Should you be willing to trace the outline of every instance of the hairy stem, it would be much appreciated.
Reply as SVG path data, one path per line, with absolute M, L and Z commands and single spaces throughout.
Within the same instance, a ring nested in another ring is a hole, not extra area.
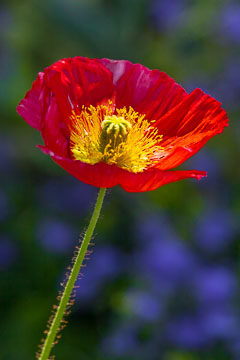
M 48 360 L 50 353 L 55 341 L 58 331 L 61 326 L 66 309 L 69 304 L 69 300 L 71 296 L 74 286 L 79 274 L 80 270 L 82 264 L 87 251 L 88 246 L 92 236 L 101 211 L 102 205 L 106 190 L 105 188 L 100 188 L 98 196 L 92 216 L 81 245 L 75 257 L 74 258 L 74 262 L 63 292 L 58 306 L 55 313 L 45 340 L 40 353 L 38 357 L 39 360 Z

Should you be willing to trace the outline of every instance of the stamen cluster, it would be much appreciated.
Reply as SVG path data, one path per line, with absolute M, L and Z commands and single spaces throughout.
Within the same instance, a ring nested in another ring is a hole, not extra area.
M 72 128 L 71 126 L 70 146 L 73 158 L 93 165 L 99 162 L 104 162 L 111 165 L 114 164 L 123 169 L 136 173 L 144 171 L 145 169 L 159 161 L 161 154 L 162 148 L 159 144 L 162 138 L 157 129 L 150 125 L 150 123 L 145 119 L 145 115 L 140 114 L 130 107 L 127 111 L 127 108 L 116 109 L 114 113 L 110 106 L 101 105 L 97 106 L 83 107 L 81 112 L 78 116 L 74 111 L 71 116 Z

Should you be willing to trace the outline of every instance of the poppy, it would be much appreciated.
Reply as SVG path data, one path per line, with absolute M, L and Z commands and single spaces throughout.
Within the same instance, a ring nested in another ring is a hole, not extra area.
M 75 57 L 60 60 L 39 73 L 30 90 L 17 107 L 18 113 L 33 127 L 41 132 L 44 145 L 37 145 L 43 152 L 50 155 L 55 162 L 81 181 L 97 187 L 107 188 L 119 185 L 128 192 L 139 192 L 153 190 L 165 184 L 187 178 L 200 178 L 207 175 L 205 171 L 191 170 L 172 170 L 197 152 L 211 137 L 222 132 L 228 121 L 226 112 L 222 109 L 220 103 L 199 88 L 188 94 L 184 89 L 165 73 L 158 70 L 151 70 L 139 64 L 133 64 L 126 60 L 93 59 Z

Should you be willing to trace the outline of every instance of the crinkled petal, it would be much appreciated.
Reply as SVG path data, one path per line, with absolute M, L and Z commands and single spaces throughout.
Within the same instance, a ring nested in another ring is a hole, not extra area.
M 112 73 L 105 67 L 96 60 L 79 57 L 71 58 L 62 59 L 45 70 L 46 76 L 46 83 L 56 98 L 60 111 L 67 123 L 72 111 L 73 110 L 77 111 L 77 109 L 81 110 L 83 105 L 86 106 L 99 104 L 113 97 L 114 91 L 112 81 Z
M 204 171 L 193 170 L 179 171 L 162 171 L 158 169 L 150 169 L 139 174 L 129 173 L 123 175 L 125 176 L 121 178 L 120 184 L 123 189 L 129 192 L 140 192 L 151 191 L 156 189 L 166 184 L 188 178 L 195 178 L 199 180 L 203 177 L 207 177 L 207 173 Z
M 45 153 L 50 155 L 55 162 L 69 172 L 69 173 L 85 183 L 98 187 L 110 188 L 119 184 L 123 189 L 129 192 L 141 192 L 154 190 L 161 186 L 171 182 L 173 182 L 188 178 L 195 178 L 199 180 L 206 175 L 205 171 L 190 170 L 188 171 L 163 171 L 156 169 L 151 169 L 141 173 L 135 174 L 119 168 L 114 165 L 109 165 L 102 162 L 94 165 L 87 164 L 77 160 L 73 160 L 66 158 L 59 157 L 46 147 L 39 145 L 38 147 Z
M 44 117 L 44 113 L 47 109 L 50 90 L 46 86 L 44 79 L 44 72 L 39 72 L 37 79 L 33 82 L 32 87 L 26 94 L 24 99 L 21 101 L 17 107 L 17 111 L 19 115 L 23 117 L 25 121 L 35 129 L 40 130 L 42 126 L 42 124 Z
M 98 187 L 102 187 L 109 188 L 115 186 L 119 183 L 120 175 L 122 171 L 121 169 L 114 165 L 108 165 L 102 162 L 94 165 L 87 164 L 82 162 L 78 160 L 73 160 L 69 158 L 64 158 L 55 154 L 53 151 L 44 146 L 38 145 L 39 148 L 45 153 L 50 155 L 55 162 L 71 174 L 81 181 L 88 184 Z
M 226 113 L 219 102 L 197 89 L 188 95 L 185 90 L 166 74 L 157 70 L 150 70 L 139 64 L 134 64 L 123 60 L 117 61 L 106 59 L 90 59 L 79 57 L 60 60 L 39 74 L 31 89 L 20 103 L 17 109 L 18 113 L 32 126 L 40 131 L 46 146 L 39 146 L 43 151 L 51 156 L 53 160 L 75 177 L 88 184 L 98 187 L 112 187 L 118 184 L 127 191 L 132 192 L 151 191 L 165 184 L 190 177 L 199 179 L 207 174 L 203 171 L 192 170 L 188 171 L 166 171 L 177 166 L 194 154 L 213 136 L 222 132 L 228 121 Z M 163 148 L 160 161 L 151 168 L 140 173 L 133 173 L 103 162 L 93 165 L 72 159 L 69 148 L 69 142 L 71 127 L 71 115 L 74 110 L 78 115 L 83 106 L 108 104 L 111 99 L 113 109 L 132 106 L 134 110 L 146 116 L 157 128 L 159 133 L 163 138 L 160 144 Z
M 226 112 L 221 107 L 221 103 L 220 103 L 210 96 L 203 93 L 200 89 L 196 89 L 182 101 L 179 105 L 174 108 L 157 122 L 154 125 L 159 128 L 159 133 L 163 134 L 163 138 L 161 145 L 163 148 L 162 157 L 156 167 L 162 170 L 171 169 L 179 165 L 200 150 L 210 138 L 222 132 L 224 127 L 228 125 L 228 120 Z
M 63 157 L 69 157 L 69 130 L 65 123 L 62 120 L 61 114 L 59 111 L 59 107 L 54 96 L 49 99 L 49 105 L 45 114 L 45 120 L 42 127 L 41 132 L 45 145 L 49 148 L 55 153 Z
M 130 61 L 120 60 L 100 59 L 99 62 L 108 68 L 113 73 L 113 82 L 116 92 L 116 106 L 120 108 L 126 106 L 132 106 L 134 110 L 146 115 L 147 120 L 157 120 L 181 101 L 182 101 L 187 94 L 185 90 L 165 73 L 158 70 L 151 70 L 140 64 L 132 64 Z
M 77 112 L 83 105 L 87 106 L 102 103 L 106 103 L 108 99 L 110 100 L 114 95 L 112 80 L 112 73 L 97 61 L 93 59 L 87 59 L 80 57 L 75 57 L 61 60 L 47 68 L 41 73 L 33 84 L 31 89 L 20 103 L 17 108 L 18 113 L 32 126 L 41 132 L 46 146 L 52 149 L 52 151 L 60 156 L 67 156 L 68 152 L 70 116 L 73 110 Z
M 38 77 L 34 82 L 30 91 L 28 91 L 25 97 L 20 103 L 17 108 L 18 113 L 32 126 L 39 130 L 39 127 L 51 97 L 55 97 L 63 119 L 67 119 L 71 113 L 73 109 L 82 108 L 82 105 L 88 106 L 97 104 L 112 98 L 114 92 L 112 80 L 112 73 L 105 67 L 96 60 L 79 57 L 63 59 L 46 68 L 43 72 L 39 73 Z

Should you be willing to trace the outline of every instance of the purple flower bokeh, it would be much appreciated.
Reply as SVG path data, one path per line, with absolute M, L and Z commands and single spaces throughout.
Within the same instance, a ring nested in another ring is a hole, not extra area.
M 13 264 L 16 258 L 17 252 L 17 250 L 15 244 L 10 240 L 4 237 L 0 237 L 0 270 L 4 270 L 6 269 Z
M 124 301 L 124 305 L 129 313 L 133 314 L 141 320 L 149 322 L 157 322 L 163 310 L 162 305 L 159 298 L 155 296 L 149 292 L 136 290 L 131 290 L 125 294 Z
M 221 77 L 216 80 L 214 86 L 214 94 L 219 100 L 224 102 L 224 106 L 226 104 L 228 108 L 232 110 L 238 108 L 240 93 L 240 65 L 239 67 L 240 61 L 239 57 L 235 56 L 232 60 L 231 56 L 228 61 L 226 61 L 225 65 L 222 71 Z
M 149 245 L 147 249 L 144 249 L 143 253 L 140 256 L 141 263 L 144 269 L 143 271 L 146 271 L 151 274 L 152 277 L 156 276 L 156 280 L 161 278 L 166 279 L 170 281 L 178 281 L 188 274 L 190 269 L 194 264 L 194 260 L 192 255 L 184 245 L 179 242 L 166 240 L 160 241 L 149 241 Z
M 203 303 L 207 306 L 215 306 L 218 304 L 225 303 L 232 300 L 237 294 L 237 281 L 232 270 L 226 267 L 222 266 L 216 266 L 214 267 L 201 267 L 197 273 L 192 275 L 192 288 L 198 302 Z
M 207 251 L 211 253 L 216 253 L 228 248 L 235 234 L 237 229 L 236 222 L 233 215 L 229 209 L 224 209 L 219 208 L 206 211 L 198 218 L 197 223 L 194 229 L 195 238 L 197 243 L 200 248 Z
M 126 324 L 122 324 L 103 340 L 102 345 L 102 351 L 105 355 L 110 356 L 116 357 L 129 356 L 134 356 L 138 349 L 140 344 L 136 334 L 136 328 L 128 323 Z
M 151 2 L 150 11 L 150 16 L 151 22 L 158 31 L 171 32 L 179 28 L 183 24 L 186 17 L 184 12 L 185 8 L 184 0 L 173 0 L 169 1 L 167 0 L 155 0 Z
M 53 210 L 76 215 L 78 218 L 80 214 L 88 211 L 89 207 L 89 203 L 91 204 L 95 199 L 97 190 L 93 187 L 80 182 L 72 176 L 68 178 L 58 179 L 51 180 L 41 186 L 39 190 L 38 197 L 38 201 L 43 208 L 47 207 Z
M 138 318 L 147 321 L 162 321 L 163 312 L 166 319 L 166 340 L 169 345 L 184 349 L 205 349 L 208 345 L 213 346 L 217 340 L 231 341 L 240 329 L 234 309 L 237 296 L 237 282 L 234 269 L 230 266 L 217 264 L 209 266 L 205 264 L 201 255 L 197 253 L 194 244 L 190 247 L 178 238 L 166 215 L 153 213 L 149 215 L 139 216 L 136 228 L 137 239 L 140 243 L 140 250 L 135 254 L 134 271 L 138 279 L 142 279 L 147 286 L 149 295 L 154 294 L 153 314 L 148 313 L 151 302 L 141 296 L 145 289 L 139 291 L 140 297 L 136 290 L 130 288 L 126 293 L 127 304 L 129 312 L 133 315 L 132 319 L 136 322 Z M 194 235 L 199 247 L 211 254 L 219 253 L 228 247 L 236 232 L 236 223 L 230 211 L 219 207 L 207 211 L 198 219 L 194 228 Z M 188 310 L 193 313 L 177 313 L 184 303 Z M 219 166 L 210 158 L 214 165 L 213 170 L 218 178 Z M 161 331 L 157 336 L 157 330 L 153 336 L 163 337 Z M 169 304 L 175 304 L 174 309 L 168 308 Z M 144 315 L 144 305 L 149 308 Z M 180 305 L 176 304 L 176 300 Z
M 149 240 L 154 241 L 154 240 L 158 241 L 162 239 L 176 240 L 177 236 L 173 229 L 170 225 L 166 216 L 162 213 L 152 213 L 147 215 L 143 214 L 137 218 L 136 227 L 135 232 L 136 230 L 136 236 L 138 243 L 140 240 L 143 246 L 147 246 L 149 241 Z
M 226 307 L 218 307 L 211 309 L 205 310 L 203 314 L 201 314 L 201 321 L 202 327 L 206 336 L 210 341 L 214 341 L 218 339 L 222 339 L 231 340 L 239 333 L 239 326 L 237 314 L 233 308 L 225 306 Z
M 51 253 L 57 253 L 62 254 L 66 252 L 71 251 L 73 247 L 73 244 L 77 236 L 77 232 L 73 227 L 68 224 L 52 219 L 48 219 L 41 222 L 38 226 L 36 235 L 39 242 L 44 249 Z
M 206 187 L 211 189 L 211 191 L 213 187 L 215 188 L 219 188 L 219 184 L 220 182 L 219 180 L 221 176 L 221 169 L 220 160 L 217 156 L 217 155 L 213 153 L 209 150 L 204 149 L 200 149 L 202 150 L 196 154 L 191 158 L 186 161 L 183 165 L 184 169 L 194 168 L 202 170 L 207 171 L 208 177 L 207 176 L 207 181 L 204 181 L 204 179 L 196 184 L 195 185 L 195 186 Z
M 189 269 L 193 270 L 197 265 L 198 261 L 195 255 L 185 245 L 170 226 L 166 217 L 160 214 L 159 216 L 155 215 L 145 216 L 139 223 L 137 229 L 137 235 L 142 243 L 140 250 L 135 254 L 135 262 L 136 272 L 149 282 L 156 291 L 165 296 L 174 292 L 176 288 L 188 281 L 189 277 Z
M 205 335 L 204 329 L 198 316 L 199 315 L 193 314 L 195 315 L 183 315 L 171 321 L 167 325 L 166 337 L 170 343 L 178 347 L 182 347 L 188 349 L 193 349 L 197 348 L 198 349 L 207 345 L 208 339 Z
M 223 37 L 226 38 L 234 43 L 239 44 L 240 44 L 240 5 L 238 2 L 234 2 L 229 4 L 223 8 L 221 16 L 219 18 L 219 25 L 220 31 Z
M 96 294 L 101 288 L 106 281 L 114 279 L 117 276 L 123 271 L 124 265 L 123 267 L 124 259 L 122 253 L 113 247 L 108 245 L 102 246 L 104 245 L 93 248 L 93 256 L 90 255 L 90 259 L 85 262 L 86 266 L 82 270 L 82 275 L 76 283 L 77 289 L 76 294 L 77 298 L 81 299 L 81 303 L 83 301 L 87 302 L 91 299 L 93 299 Z

